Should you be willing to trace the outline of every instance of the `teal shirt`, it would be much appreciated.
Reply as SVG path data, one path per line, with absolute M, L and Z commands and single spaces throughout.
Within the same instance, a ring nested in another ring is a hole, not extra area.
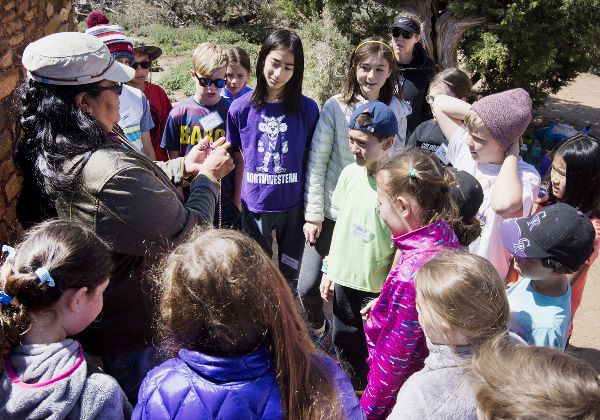
M 344 168 L 340 176 L 332 198 L 332 204 L 339 212 L 334 231 L 328 259 L 328 277 L 337 284 L 362 291 L 379 293 L 389 272 L 395 249 L 391 240 L 391 232 L 381 218 L 377 206 L 377 187 L 375 179 L 367 175 L 366 168 L 353 163 Z
M 511 314 L 509 330 L 519 335 L 529 344 L 541 347 L 553 347 L 564 351 L 568 337 L 571 314 L 571 290 L 570 286 L 565 294 L 556 297 L 543 295 L 538 292 L 532 287 L 530 279 L 524 278 L 519 281 L 507 291 Z

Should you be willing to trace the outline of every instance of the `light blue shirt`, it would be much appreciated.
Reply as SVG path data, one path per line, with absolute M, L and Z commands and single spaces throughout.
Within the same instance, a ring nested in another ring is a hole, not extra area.
M 539 293 L 532 287 L 530 279 L 524 278 L 511 287 L 507 292 L 511 315 L 510 319 L 509 330 L 519 335 L 529 344 L 541 347 L 553 347 L 564 350 L 568 336 L 571 314 L 571 287 L 569 286 L 565 294 L 556 297 L 548 296 Z

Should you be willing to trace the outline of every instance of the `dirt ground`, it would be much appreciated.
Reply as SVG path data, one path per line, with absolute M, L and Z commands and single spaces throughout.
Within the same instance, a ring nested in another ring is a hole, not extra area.
M 581 74 L 574 82 L 557 93 L 551 96 L 545 107 L 536 112 L 545 121 L 564 122 L 572 125 L 579 131 L 590 124 L 593 134 L 600 137 L 600 77 L 590 74 Z M 582 303 L 575 317 L 573 334 L 567 352 L 587 361 L 600 371 L 600 336 L 598 327 L 600 321 L 600 262 L 590 268 Z

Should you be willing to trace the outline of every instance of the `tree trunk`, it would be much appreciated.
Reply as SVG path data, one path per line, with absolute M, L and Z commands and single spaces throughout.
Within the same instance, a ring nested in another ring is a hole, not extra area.
M 462 20 L 457 19 L 452 11 L 448 9 L 439 16 L 435 24 L 435 31 L 434 60 L 438 66 L 442 68 L 455 67 L 458 65 L 457 53 L 459 44 L 465 32 L 469 29 L 484 23 L 486 19 L 477 17 L 466 18 Z

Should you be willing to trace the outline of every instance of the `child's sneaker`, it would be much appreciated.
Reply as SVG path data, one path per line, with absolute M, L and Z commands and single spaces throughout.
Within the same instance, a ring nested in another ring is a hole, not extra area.
M 328 340 L 331 330 L 331 324 L 329 320 L 325 318 L 325 327 L 323 332 L 319 334 L 315 334 L 314 330 L 311 327 L 310 332 L 311 338 L 316 347 L 326 352 L 329 352 L 331 345 Z

